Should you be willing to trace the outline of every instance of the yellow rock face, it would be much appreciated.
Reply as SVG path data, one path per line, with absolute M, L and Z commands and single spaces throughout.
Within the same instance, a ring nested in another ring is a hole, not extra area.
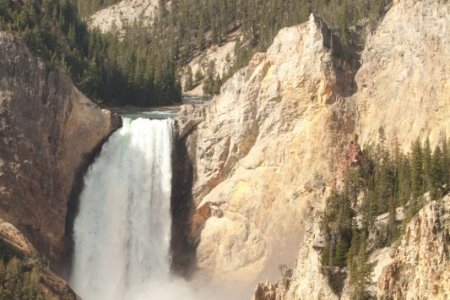
M 237 73 L 222 87 L 221 94 L 205 106 L 183 108 L 179 116 L 180 132 L 186 132 L 194 127 L 187 120 L 195 118 L 195 128 L 187 139 L 194 168 L 194 201 L 199 209 L 208 206 L 212 213 L 194 234 L 199 240 L 196 263 L 200 274 L 213 281 L 247 283 L 279 276 L 278 264 L 293 264 L 297 256 L 291 287 L 286 294 L 287 299 L 333 299 L 333 294 L 321 272 L 319 254 L 312 246 L 318 233 L 320 212 L 331 187 L 339 183 L 339 173 L 345 147 L 357 133 L 361 145 L 377 141 L 379 129 L 383 128 L 389 141 L 396 137 L 402 149 L 408 150 L 413 140 L 429 136 L 433 147 L 446 135 L 450 135 L 450 103 L 449 82 L 450 44 L 448 2 L 435 0 L 413 1 L 397 1 L 368 41 L 362 56 L 362 65 L 356 76 L 357 91 L 342 85 L 342 72 L 328 48 L 324 46 L 330 38 L 320 21 L 312 17 L 307 23 L 281 30 L 266 53 L 255 55 L 248 66 Z
M 389 297 L 393 299 L 448 299 L 450 296 L 450 260 L 448 250 L 448 237 L 450 233 L 450 197 L 448 196 L 438 202 L 432 202 L 420 210 L 416 217 L 412 219 L 406 228 L 404 236 L 395 252 L 392 263 L 384 268 L 382 273 L 378 281 L 378 296 L 382 299 Z
M 335 78 L 330 50 L 324 47 L 320 21 L 311 16 L 310 21 L 302 25 L 284 29 L 278 35 L 267 53 L 255 55 L 247 68 L 240 71 L 223 86 L 221 94 L 206 106 L 195 110 L 202 120 L 190 138 L 189 143 L 195 144 L 195 166 L 194 199 L 199 209 L 196 215 L 203 216 L 205 205 L 211 208 L 211 216 L 198 233 L 200 241 L 197 250 L 197 265 L 201 274 L 218 281 L 248 283 L 258 279 L 261 275 L 272 277 L 279 275 L 278 264 L 293 264 L 305 229 L 304 222 L 305 216 L 310 214 L 310 208 L 319 206 L 334 167 L 332 157 L 342 145 L 347 133 L 334 130 L 336 112 L 342 109 L 345 103 L 335 100 L 341 96 L 334 92 Z M 192 108 L 186 107 L 180 114 L 179 120 L 192 118 Z
M 445 135 L 450 136 L 450 24 L 449 5 L 441 1 L 425 0 L 423 1 L 398 1 L 390 10 L 374 34 L 368 38 L 367 44 L 362 56 L 362 65 L 356 77 L 359 90 L 354 97 L 359 112 L 358 125 L 358 133 L 363 144 L 374 140 L 380 127 L 384 128 L 388 140 L 393 140 L 395 136 L 406 151 L 412 142 L 419 137 L 423 140 L 428 136 L 432 145 L 438 144 Z
M 97 29 L 104 33 L 112 32 L 118 34 L 119 38 L 125 36 L 125 28 L 139 22 L 144 26 L 147 26 L 152 24 L 158 10 L 158 0 L 124 0 L 105 8 L 97 12 L 89 18 L 89 27 Z

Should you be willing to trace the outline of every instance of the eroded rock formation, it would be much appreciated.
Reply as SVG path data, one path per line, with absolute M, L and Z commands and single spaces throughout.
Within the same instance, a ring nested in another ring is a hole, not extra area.
M 76 210 L 76 203 L 83 173 L 93 158 L 93 156 L 110 133 L 120 125 L 120 118 L 113 116 L 109 111 L 100 109 L 75 88 L 70 78 L 61 71 L 48 67 L 40 60 L 34 57 L 22 40 L 4 32 L 0 32 L 0 202 L 0 217 L 13 224 L 29 239 L 41 254 L 45 255 L 53 262 L 60 262 L 64 248 L 64 239 L 71 227 L 70 223 Z M 68 206 L 72 206 L 73 210 L 68 215 Z
M 396 139 L 404 150 L 408 150 L 415 139 L 429 137 L 432 146 L 440 142 L 445 134 L 450 135 L 450 66 L 450 21 L 449 6 L 447 1 L 432 0 L 396 0 L 375 32 L 367 38 L 366 46 L 362 54 L 362 65 L 356 76 L 358 91 L 354 97 L 358 110 L 357 131 L 362 145 L 376 141 L 379 128 L 382 127 L 388 140 L 392 141 Z
M 429 136 L 433 148 L 450 130 L 450 66 L 449 14 L 447 1 L 429 0 L 418 1 L 398 0 L 394 4 L 377 28 L 368 38 L 354 86 L 350 67 L 333 55 L 339 51 L 338 43 L 318 19 L 311 17 L 308 23 L 281 30 L 267 52 L 256 54 L 248 65 L 223 85 L 220 95 L 204 106 L 184 107 L 178 117 L 179 133 L 185 139 L 193 173 L 192 199 L 195 209 L 189 223 L 191 231 L 187 239 L 196 248 L 195 267 L 211 280 L 249 282 L 261 278 L 268 279 L 279 276 L 275 270 L 278 264 L 289 263 L 297 256 L 290 287 L 283 295 L 286 299 L 337 299 L 320 270 L 320 250 L 314 247 L 319 235 L 319 221 L 323 203 L 332 187 L 339 181 L 339 169 L 345 156 L 345 148 L 355 136 L 359 136 L 359 145 L 377 141 L 382 127 L 389 141 L 397 140 L 402 149 L 407 150 L 415 139 Z M 273 284 L 260 288 L 270 294 L 276 290 Z
M 186 142 L 194 169 L 193 199 L 196 209 L 191 224 L 191 241 L 198 244 L 195 264 L 201 273 L 217 280 L 247 282 L 255 280 L 262 273 L 278 276 L 278 263 L 292 263 L 305 232 L 305 222 L 325 194 L 335 168 L 333 157 L 344 146 L 343 142 L 354 129 L 349 107 L 342 101 L 344 89 L 337 84 L 337 75 L 341 70 L 331 47 L 334 37 L 319 19 L 312 16 L 308 22 L 298 26 L 282 29 L 267 52 L 255 55 L 248 66 L 237 73 L 222 88 L 220 96 L 216 97 L 207 106 L 185 107 L 180 111 L 178 124 L 181 137 L 187 135 Z M 350 83 L 345 90 L 353 88 Z
M 120 37 L 124 36 L 127 27 L 131 27 L 135 25 L 147 26 L 151 25 L 158 13 L 158 0 L 123 0 L 118 3 L 105 8 L 98 11 L 89 18 L 89 27 L 97 29 L 104 33 L 112 32 L 116 34 Z
M 46 300 L 57 300 L 61 299 L 66 300 L 75 300 L 77 299 L 76 295 L 66 282 L 61 279 L 46 266 L 39 253 L 35 249 L 33 245 L 24 237 L 20 231 L 11 224 L 1 219 L 0 220 L 0 246 L 2 249 L 2 255 L 8 254 L 10 256 L 17 257 L 21 260 L 26 262 L 27 268 L 35 268 L 38 272 L 38 286 Z
M 416 217 L 411 220 L 406 228 L 405 233 L 397 249 L 395 249 L 392 263 L 384 267 L 381 275 L 378 280 L 378 298 L 383 299 L 450 299 L 450 254 L 449 250 L 450 240 L 450 196 L 447 196 L 438 202 L 434 201 L 430 203 L 420 210 Z

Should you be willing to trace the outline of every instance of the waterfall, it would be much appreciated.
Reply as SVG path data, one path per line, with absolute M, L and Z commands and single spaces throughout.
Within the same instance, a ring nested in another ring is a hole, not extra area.
M 99 156 L 85 176 L 84 189 L 81 195 L 79 212 L 74 225 L 74 259 L 71 283 L 76 292 L 85 300 L 139 299 L 137 290 L 143 286 L 158 282 L 170 282 L 170 259 L 169 255 L 171 222 L 170 205 L 172 171 L 171 160 L 173 137 L 173 120 L 124 119 L 124 125 L 120 130 L 113 134 L 103 147 Z

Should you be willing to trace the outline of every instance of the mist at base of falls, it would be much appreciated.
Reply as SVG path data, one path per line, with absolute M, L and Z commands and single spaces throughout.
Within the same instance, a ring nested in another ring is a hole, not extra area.
M 190 282 L 172 275 L 170 269 L 171 211 L 172 163 L 171 159 L 174 135 L 174 120 L 124 119 L 123 127 L 112 135 L 102 148 L 100 155 L 89 169 L 84 179 L 84 188 L 81 194 L 79 212 L 74 225 L 74 253 L 71 285 L 79 296 L 84 300 L 146 300 L 150 299 L 167 300 L 183 299 L 187 300 L 202 299 L 250 299 L 247 292 L 245 296 L 236 289 L 224 289 L 220 287 L 214 287 L 201 280 Z

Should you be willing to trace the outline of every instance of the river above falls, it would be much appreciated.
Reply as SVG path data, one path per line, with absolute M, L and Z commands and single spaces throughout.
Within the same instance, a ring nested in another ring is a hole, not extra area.
M 112 107 L 108 108 L 113 112 L 125 117 L 133 119 L 141 118 L 152 119 L 162 119 L 175 118 L 181 107 L 181 105 L 188 104 L 196 105 L 197 104 L 202 104 L 208 102 L 211 98 L 202 98 L 198 97 L 184 96 L 181 104 L 155 107 L 138 107 L 132 106 Z

